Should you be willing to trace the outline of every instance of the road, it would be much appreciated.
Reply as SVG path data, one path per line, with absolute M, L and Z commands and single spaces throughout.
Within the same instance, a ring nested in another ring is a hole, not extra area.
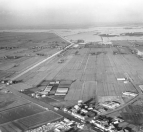
M 19 92 L 16 90 L 11 86 L 7 87 L 6 88 L 6 89 L 11 91 L 14 94 L 21 97 L 26 99 L 33 103 L 34 103 L 44 108 L 48 108 L 48 109 L 53 111 L 58 114 L 63 116 L 64 117 L 68 118 L 77 122 L 81 122 L 81 121 L 66 113 L 65 113 L 61 110 L 56 111 L 53 106 L 50 105 L 40 101 L 40 100 L 35 99 L 28 96 L 24 94 Z M 28 72 L 33 69 L 47 61 L 51 59 L 57 55 L 64 51 L 73 45 L 75 44 L 66 39 L 56 33 L 54 33 L 62 39 L 70 43 L 70 45 L 69 45 L 62 50 L 59 51 L 49 57 L 48 57 L 45 59 L 39 62 L 33 66 L 27 69 L 21 73 L 11 79 L 12 80 L 14 80 L 20 77 Z M 131 81 L 133 80 L 130 80 L 131 82 L 137 90 L 138 91 L 138 95 L 134 98 L 129 101 L 125 104 L 123 104 L 123 105 L 119 107 L 114 110 L 110 111 L 106 113 L 103 113 L 103 115 L 108 115 L 118 111 L 122 109 L 128 105 L 134 102 L 139 99 L 139 98 L 143 96 L 141 90 L 136 86 L 134 82 Z M 85 68 L 86 70 L 86 65 Z M 100 132 L 100 130 L 98 131 Z
M 48 109 L 53 111 L 58 114 L 64 116 L 62 117 L 67 117 L 68 118 L 77 121 L 75 122 L 80 122 L 80 120 L 76 119 L 72 116 L 70 116 L 70 115 L 65 113 L 61 110 L 58 110 L 58 111 L 54 109 L 54 107 L 53 106 L 39 100 L 31 97 L 25 94 L 18 92 L 20 91 L 15 90 L 13 86 L 10 86 L 5 88 L 10 91 L 15 95 L 25 99 L 32 103 L 33 103 L 45 109 L 48 108 Z
M 77 122 L 81 123 L 81 121 L 66 113 L 65 113 L 61 110 L 56 111 L 53 106 L 50 105 L 46 103 L 42 102 L 41 101 L 30 97 L 22 93 L 21 93 L 14 89 L 14 87 L 10 86 L 6 87 L 4 86 L 6 85 L 1 86 L 4 88 L 5 87 L 5 89 L 9 90 L 15 95 L 23 98 L 26 99 L 31 102 L 36 104 L 41 107 L 45 108 L 49 108 L 48 109 L 53 111 L 58 114 L 71 120 L 73 120 Z M 48 57 L 45 59 L 41 61 L 29 68 L 24 71 L 16 76 L 10 79 L 13 80 L 14 80 L 20 77 L 28 72 L 33 69 L 47 61 L 51 59 L 57 55 L 64 51 L 73 45 L 75 44 L 66 39 L 56 33 L 54 33 L 62 39 L 70 43 L 70 45 L 69 45 L 62 50 L 59 51 L 49 57 Z
M 15 95 L 23 98 L 45 109 L 47 109 L 47 108 L 52 111 L 64 117 L 77 122 L 82 123 L 79 119 L 75 118 L 71 115 L 68 115 L 70 114 L 64 112 L 61 110 L 55 110 L 53 106 L 52 106 L 37 99 L 31 97 L 25 94 L 18 92 L 20 91 L 15 90 L 13 86 L 12 85 L 4 88 L 10 91 Z M 75 44 L 66 39 L 60 36 L 56 33 L 54 33 L 64 40 L 70 43 L 70 45 L 69 45 L 62 50 L 61 50 L 47 58 L 39 62 L 33 66 L 27 69 L 21 73 L 11 79 L 12 80 L 14 80 L 20 77 L 28 72 L 33 69 L 47 61 L 52 58 L 59 54 L 73 45 Z M 97 128 L 92 128 L 95 130 L 97 131 L 95 132 L 102 132 L 101 130 Z
M 37 63 L 31 67 L 27 69 L 21 73 L 14 77 L 10 79 L 12 81 L 20 77 L 28 72 L 33 69 L 47 61 L 59 54 L 64 51 L 70 47 L 74 45 L 74 43 L 73 43 L 61 36 L 56 33 L 54 34 L 60 37 L 60 38 L 70 43 L 70 45 L 69 45 L 63 49 L 57 52 L 49 57 L 48 57 L 45 59 Z
M 129 80 L 132 84 L 136 90 L 138 94 L 138 95 L 134 97 L 134 98 L 130 100 L 126 103 L 117 108 L 113 110 L 102 114 L 103 115 L 108 115 L 121 110 L 125 107 L 131 104 L 136 101 L 140 98 L 143 98 L 143 94 L 141 90 L 135 83 L 131 77 L 126 73 L 125 72 L 125 76 L 128 77 Z M 112 49 L 112 51 L 113 51 L 113 50 Z
M 9 86 L 4 89 L 6 89 L 10 91 L 15 95 L 25 99 L 32 103 L 33 103 L 45 109 L 47 108 L 52 111 L 56 113 L 57 114 L 69 119 L 79 123 L 82 123 L 79 119 L 75 118 L 71 115 L 62 111 L 63 110 L 55 110 L 54 107 L 48 104 L 37 99 L 31 97 L 25 94 L 18 92 L 20 91 L 15 90 L 13 86 Z M 101 130 L 97 128 L 92 128 L 95 130 L 97 131 L 95 132 L 104 132 L 102 131 Z

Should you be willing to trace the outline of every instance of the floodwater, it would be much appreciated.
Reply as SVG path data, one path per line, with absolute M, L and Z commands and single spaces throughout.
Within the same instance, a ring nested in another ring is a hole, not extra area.
M 77 29 L 71 30 L 73 29 L 58 30 L 57 32 L 63 36 L 64 36 L 68 39 L 71 40 L 75 40 L 82 39 L 86 42 L 97 42 L 102 41 L 101 37 L 97 35 L 100 33 L 107 33 L 118 34 L 116 35 L 123 33 L 141 32 L 143 32 L 143 28 L 138 28 L 126 29 L 123 27 L 99 27 L 97 28 L 81 29 Z M 103 41 L 121 40 L 132 40 L 143 41 L 143 36 L 135 37 L 137 36 L 118 36 L 116 37 L 103 37 Z

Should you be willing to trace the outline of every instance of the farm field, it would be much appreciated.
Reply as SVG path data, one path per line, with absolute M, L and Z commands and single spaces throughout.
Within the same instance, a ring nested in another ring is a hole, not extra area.
M 42 125 L 46 123 L 58 120 L 62 117 L 61 116 L 56 114 L 51 111 L 43 111 L 45 112 L 41 112 L 27 117 L 19 119 L 20 120 L 16 120 L 12 122 L 6 123 L 2 125 L 0 125 L 0 129 L 4 132 L 20 132 L 28 130 L 36 127 L 40 125 Z
M 0 112 L 0 124 L 2 124 L 16 120 L 22 118 L 35 114 L 40 112 L 45 111 L 44 109 L 34 104 L 30 103 L 28 104 L 27 104 L 13 108 Z
M 42 125 L 46 123 L 58 120 L 63 117 L 51 111 L 46 111 L 40 107 L 36 105 L 30 103 L 26 105 L 25 105 L 15 108 L 0 113 L 1 116 L 0 117 L 1 124 L 0 125 L 0 129 L 4 131 L 11 132 L 23 131 L 34 128 L 40 125 Z
M 0 112 L 3 111 L 10 109 L 14 107 L 15 107 L 27 104 L 30 102 L 22 98 L 20 98 L 17 96 L 16 96 L 12 93 L 7 93 L 7 91 L 5 90 L 1 90 L 0 93 Z
M 102 102 L 112 100 L 118 101 L 122 104 L 127 102 L 122 98 L 123 92 L 129 91 L 132 92 L 137 93 L 137 91 L 133 84 L 129 81 L 125 82 L 117 79 L 118 78 L 131 78 L 135 85 L 143 84 L 143 63 L 142 58 L 131 52 L 137 44 L 141 45 L 137 48 L 142 50 L 143 46 L 141 41 L 132 41 L 126 39 L 104 38 L 104 40 L 112 40 L 112 46 L 108 45 L 99 45 L 98 42 L 102 40 L 98 34 L 97 36 L 98 31 L 102 32 L 102 29 L 85 32 L 79 32 L 75 31 L 73 36 L 72 32 L 68 32 L 69 36 L 64 33 L 68 40 L 72 39 L 85 39 L 86 42 L 94 41 L 95 43 L 88 44 L 76 47 L 72 47 L 40 65 L 20 76 L 17 80 L 21 80 L 21 82 L 7 87 L 17 91 L 22 92 L 19 94 L 28 94 L 22 97 L 32 98 L 31 100 L 36 102 L 47 103 L 45 106 L 59 106 L 72 105 L 79 100 L 86 101 L 93 98 L 99 102 Z M 44 33 L 36 32 L 18 32 L 12 33 L 4 32 L 0 34 L 0 42 L 2 42 L 0 53 L 0 80 L 14 77 L 42 60 L 61 50 L 65 46 L 70 45 L 65 40 L 52 33 L 42 32 Z M 13 95 L 10 91 L 3 91 L 4 89 L 0 93 L 0 128 L 4 131 L 14 131 L 20 129 L 24 130 L 35 127 L 46 122 L 50 122 L 61 118 L 62 117 L 51 111 L 47 111 L 25 99 Z M 32 93 L 40 92 L 48 86 L 53 86 L 47 96 L 40 97 L 32 96 Z M 59 81 L 59 84 L 49 84 L 53 81 Z M 122 111 L 127 111 L 128 108 Z M 138 108 L 142 110 L 142 107 Z
M 59 51 L 59 47 L 61 48 L 69 44 L 69 43 L 65 41 L 56 35 L 47 31 L 48 32 L 0 32 L 0 71 L 1 73 L 0 80 L 7 78 L 11 78 L 14 75 L 21 72 L 27 68 L 33 65 L 51 55 Z
M 126 74 L 131 77 L 133 81 L 137 84 L 142 84 L 143 70 L 142 71 L 143 61 L 134 54 L 130 54 L 132 53 L 125 47 L 118 48 L 118 47 L 103 47 L 99 48 L 93 48 L 69 49 L 63 57 L 67 60 L 63 63 L 58 63 L 59 57 L 55 58 L 51 61 L 41 65 L 35 69 L 24 75 L 24 83 L 31 84 L 38 84 L 42 79 L 49 80 L 72 80 L 74 81 L 71 85 L 68 92 L 64 98 L 64 102 L 77 101 L 81 99 L 85 101 L 91 98 L 98 98 L 100 101 L 116 99 L 121 101 L 119 102 L 123 102 L 122 97 L 122 93 L 126 91 L 137 92 L 134 86 L 130 82 L 126 83 L 122 81 L 117 81 L 117 78 L 125 78 Z M 114 56 L 113 51 L 120 51 L 119 54 L 115 55 Z M 50 97 L 59 100 L 58 96 Z M 78 51 L 77 56 L 74 52 Z M 126 42 L 127 41 L 123 41 L 125 46 Z M 129 42 L 126 44 L 129 45 Z M 44 100 L 45 103 L 45 99 Z
M 30 129 L 45 123 L 51 122 L 57 120 L 58 120 L 63 117 L 51 111 L 47 111 L 41 107 L 21 97 L 16 96 L 12 93 L 10 93 L 3 89 L 0 93 L 0 101 L 1 99 L 0 108 L 0 129 L 5 132 L 17 132 L 24 131 L 30 128 Z
M 28 117 L 21 119 L 17 120 L 16 123 L 21 124 L 22 124 L 28 128 L 29 129 L 30 128 L 31 129 L 35 127 L 43 124 L 46 123 L 52 122 L 61 119 L 59 118 L 63 117 L 51 111 L 46 111 L 38 113 L 36 115 L 32 115 Z

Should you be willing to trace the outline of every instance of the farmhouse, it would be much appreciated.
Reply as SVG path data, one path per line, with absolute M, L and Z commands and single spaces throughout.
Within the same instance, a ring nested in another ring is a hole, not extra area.
M 143 52 L 138 50 L 137 51 L 137 55 L 142 56 L 143 54 Z
M 99 42 L 99 44 L 106 45 L 113 45 L 111 41 L 103 41 Z

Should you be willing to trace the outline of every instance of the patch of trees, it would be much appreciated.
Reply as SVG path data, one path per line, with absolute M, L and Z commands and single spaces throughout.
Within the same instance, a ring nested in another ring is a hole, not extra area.
M 0 47 L 0 49 L 4 49 L 7 50 L 19 48 L 20 47 L 14 47 L 16 46 L 11 47 L 7 46 L 3 47 L 4 46 Z
M 80 39 L 79 40 L 78 38 L 77 43 L 84 43 L 84 40 Z

